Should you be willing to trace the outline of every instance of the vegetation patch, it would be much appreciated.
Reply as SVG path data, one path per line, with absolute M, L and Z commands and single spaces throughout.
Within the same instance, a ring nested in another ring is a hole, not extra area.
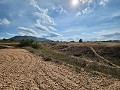
M 0 45 L 0 49 L 3 49 L 7 47 L 4 46 Z
M 28 46 L 36 49 L 39 48 L 40 48 L 40 46 L 39 42 L 35 41 L 31 39 L 29 39 L 23 40 L 25 39 L 21 40 L 19 45 L 17 46 L 21 47 L 25 47 Z
M 41 48 L 35 49 L 27 47 L 26 49 L 26 47 L 24 48 L 31 52 L 37 55 L 38 56 L 42 56 L 43 58 L 43 60 L 47 61 L 51 61 L 57 63 L 62 63 L 66 64 L 71 65 L 76 68 L 76 70 L 78 73 L 80 69 L 83 68 L 87 71 L 90 72 L 95 71 L 100 72 L 105 74 L 110 75 L 116 78 L 119 78 L 120 80 L 120 69 L 118 68 L 114 68 L 103 64 L 95 61 L 95 60 L 91 62 L 89 60 L 87 56 L 84 56 L 84 59 L 80 54 L 80 58 L 78 54 L 78 57 L 76 57 L 71 54 L 67 54 L 63 52 L 59 52 L 59 50 L 54 49 L 49 45 L 47 44 L 49 43 L 41 43 Z M 83 53 L 84 51 L 82 47 Z M 84 50 L 88 50 L 90 49 L 86 49 Z M 63 48 L 65 47 L 63 46 L 62 46 Z M 66 46 L 65 48 L 67 48 Z M 85 52 L 84 54 L 86 54 Z M 94 59 L 96 59 L 95 57 Z M 87 62 L 86 60 L 87 58 Z

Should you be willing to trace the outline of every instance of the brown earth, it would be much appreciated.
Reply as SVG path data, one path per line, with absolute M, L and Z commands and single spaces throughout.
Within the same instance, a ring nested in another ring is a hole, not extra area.
M 36 56 L 23 49 L 0 49 L 0 90 L 120 90 L 120 80 L 115 79 L 105 75 L 104 74 L 95 72 L 94 74 L 89 73 L 87 72 L 82 69 L 81 70 L 79 74 L 74 71 L 68 67 L 63 65 L 59 65 L 52 62 L 46 62 L 42 60 L 42 58 Z

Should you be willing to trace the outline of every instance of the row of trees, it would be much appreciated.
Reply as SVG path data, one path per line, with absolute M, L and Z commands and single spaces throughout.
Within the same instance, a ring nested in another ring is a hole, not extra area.
M 3 41 L 18 41 L 13 39 L 12 38 L 10 39 L 5 39 L 4 37 Z M 83 42 L 82 38 L 81 40 L 80 38 L 79 42 Z M 63 42 L 61 41 L 56 41 L 59 42 Z M 74 41 L 69 41 L 72 42 L 76 42 Z M 31 39 L 27 40 L 28 41 Z M 53 40 L 52 42 L 54 42 Z

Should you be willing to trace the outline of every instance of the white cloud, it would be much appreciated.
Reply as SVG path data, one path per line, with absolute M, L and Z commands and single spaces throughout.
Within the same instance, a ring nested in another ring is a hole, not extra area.
M 41 24 L 41 20 L 36 20 L 37 23 L 32 27 L 36 27 L 34 28 L 38 29 L 42 31 L 58 31 L 52 26 L 45 26 Z
M 108 0 L 79 0 L 79 9 L 80 7 L 84 7 L 81 11 L 77 11 L 79 12 L 75 15 L 78 16 L 81 14 L 79 13 L 84 14 L 85 14 L 93 12 L 94 9 L 97 5 L 104 6 L 110 1 Z
M 16 28 L 19 30 L 20 31 L 18 31 L 20 35 L 25 36 L 33 36 L 40 37 L 40 35 L 36 32 L 33 30 L 29 28 L 21 27 Z
M 60 5 L 57 6 L 53 4 L 52 7 L 53 10 L 60 14 L 68 14 L 68 12 Z
M 37 2 L 35 1 L 37 0 L 30 0 L 30 5 L 31 5 L 36 8 L 42 13 L 48 13 L 48 9 L 43 9 L 39 7 Z
M 117 39 L 115 40 L 120 39 L 120 32 L 117 32 L 108 34 L 101 35 L 107 39 Z
M 91 9 L 90 8 L 90 7 L 88 7 L 83 10 L 82 11 L 83 14 L 86 14 L 94 11 Z
M 78 16 L 82 15 L 81 14 L 81 12 L 79 12 L 75 15 Z
M 47 31 L 46 34 L 41 34 L 43 38 L 44 37 L 57 37 L 61 35 L 55 32 L 52 31 L 58 31 L 53 27 L 55 24 L 54 19 L 48 15 L 48 9 L 43 9 L 39 7 L 37 2 L 34 0 L 30 0 L 30 4 L 34 7 L 38 9 L 40 11 L 35 12 L 34 15 L 35 16 L 37 17 L 36 24 L 32 25 L 37 29 L 38 29 L 42 31 Z M 60 8 L 59 13 L 64 13 L 62 12 L 67 13 L 67 11 L 62 8 L 63 7 L 59 5 L 59 10 Z M 31 32 L 32 31 L 34 30 L 29 29 L 28 31 L 28 28 L 27 28 L 27 32 L 30 31 L 30 33 L 30 34 L 34 32 Z M 25 32 L 26 30 L 25 28 L 21 28 L 24 29 Z
M 50 31 L 57 31 L 54 27 L 50 26 L 48 27 Z
M 61 34 L 54 32 L 49 32 L 48 38 L 49 37 L 54 37 L 63 36 Z
M 43 31 L 48 31 L 48 28 L 44 26 L 39 23 L 40 24 L 35 24 L 34 26 L 35 28 L 40 30 Z
M 34 0 L 30 0 L 30 6 L 31 4 L 34 8 L 35 7 L 40 10 L 40 9 L 36 1 Z
M 0 19 L 0 25 L 9 25 L 10 23 L 10 21 L 6 18 L 2 18 L 4 19 Z
M 38 17 L 41 21 L 42 24 L 47 25 L 55 25 L 54 20 L 54 19 L 49 16 L 45 13 L 43 13 L 35 12 L 34 15 Z
M 89 4 L 95 3 L 95 1 L 98 1 L 96 0 L 79 0 L 82 5 L 86 4 L 90 5 Z M 106 3 L 110 0 L 97 0 L 99 1 L 99 4 L 102 5 L 106 5 Z
M 60 8 L 59 14 L 63 13 L 67 14 L 67 11 L 63 9 L 64 8 L 60 5 L 57 7 Z
M 95 0 L 80 0 L 81 5 L 82 4 L 84 4 L 88 3 L 89 4 L 93 2 Z
M 105 4 L 110 0 L 101 0 L 99 4 L 103 6 L 107 5 Z
M 91 34 L 95 36 L 93 37 L 96 38 L 99 40 L 116 40 L 114 39 L 119 40 L 120 38 L 120 33 L 119 28 L 113 28 L 115 29 L 112 28 L 110 29 L 109 30 L 109 31 L 106 29 L 96 32 L 94 32 Z
M 35 1 L 37 0 L 30 0 L 30 5 L 31 5 L 39 10 L 40 11 L 34 12 L 34 16 L 36 16 L 37 17 L 36 24 L 32 25 L 35 29 L 37 29 L 41 31 L 45 31 L 46 32 L 41 32 L 41 37 L 56 37 L 61 35 L 52 31 L 58 31 L 53 27 L 55 24 L 54 19 L 48 15 L 48 9 L 44 9 L 40 8 L 37 2 Z M 60 6 L 59 6 L 61 14 L 62 12 L 66 13 L 66 11 Z M 34 30 L 29 29 L 29 31 L 27 27 L 27 32 L 30 31 L 30 33 L 30 34 L 34 32 L 31 32 L 32 31 Z M 25 28 L 21 28 L 25 30 L 22 31 L 26 31 L 26 29 Z

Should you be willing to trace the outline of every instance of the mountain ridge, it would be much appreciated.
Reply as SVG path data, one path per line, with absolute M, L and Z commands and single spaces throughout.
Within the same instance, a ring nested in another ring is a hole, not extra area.
M 36 41 L 52 41 L 52 40 L 44 38 L 40 38 L 32 36 L 15 36 L 9 39 L 12 40 L 17 40 L 17 41 L 25 39 L 32 39 Z

